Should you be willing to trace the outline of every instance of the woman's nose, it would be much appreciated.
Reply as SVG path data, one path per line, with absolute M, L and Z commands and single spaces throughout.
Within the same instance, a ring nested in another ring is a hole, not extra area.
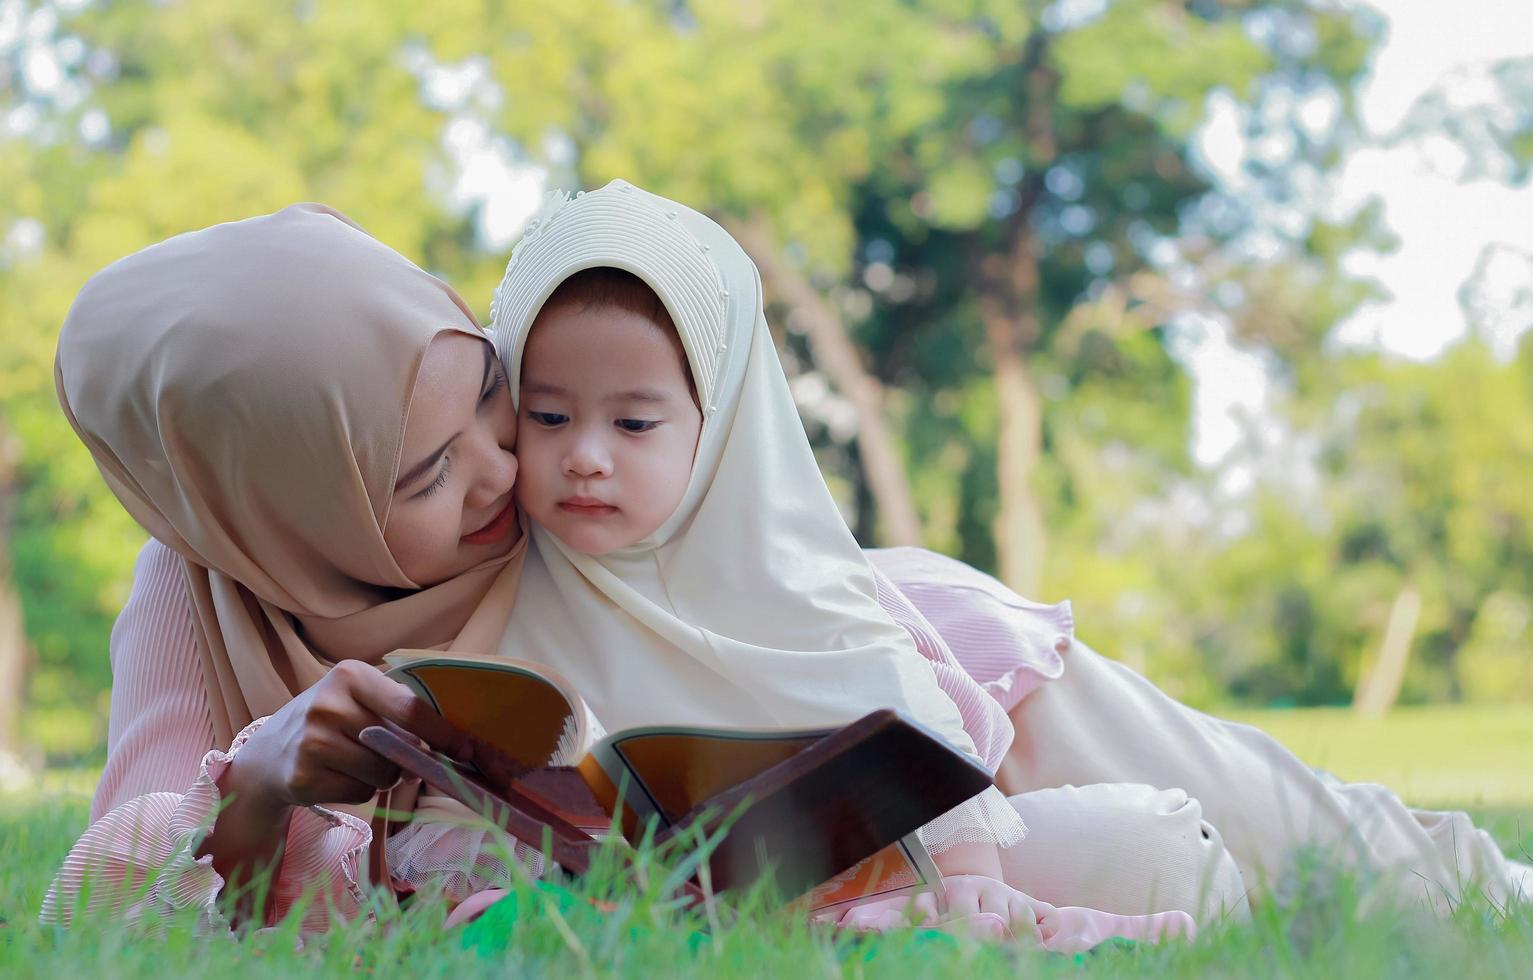
M 471 492 L 474 504 L 485 505 L 497 501 L 513 489 L 518 471 L 518 460 L 509 448 L 512 443 L 504 438 L 504 433 L 489 433 L 485 438 L 476 441 L 480 449 L 476 475 Z

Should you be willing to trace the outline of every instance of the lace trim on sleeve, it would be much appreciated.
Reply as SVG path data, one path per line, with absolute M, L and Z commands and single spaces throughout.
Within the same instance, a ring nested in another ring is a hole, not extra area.
M 448 797 L 433 794 L 421 796 L 410 823 L 385 843 L 389 866 L 393 878 L 413 889 L 438 888 L 454 903 L 476 892 L 489 888 L 509 888 L 517 876 L 540 877 L 544 870 L 542 854 L 493 827 L 471 809 Z
M 1017 811 L 997 788 L 991 787 L 980 794 L 920 828 L 918 832 L 920 839 L 930 853 L 936 854 L 955 846 L 966 844 L 992 843 L 1002 848 L 1014 846 L 1025 838 L 1028 829 Z

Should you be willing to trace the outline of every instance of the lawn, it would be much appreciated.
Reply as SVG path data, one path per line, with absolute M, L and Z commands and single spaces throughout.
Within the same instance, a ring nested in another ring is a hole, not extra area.
M 1250 925 L 1210 930 L 1196 946 L 1109 947 L 1086 957 L 1066 957 L 951 940 L 912 930 L 872 940 L 812 931 L 787 916 L 746 908 L 733 926 L 686 919 L 631 882 L 596 881 L 580 886 L 617 903 L 616 911 L 571 910 L 530 889 L 519 895 L 527 915 L 481 926 L 477 939 L 503 949 L 466 949 L 464 933 L 443 934 L 441 906 L 428 901 L 375 925 L 358 923 L 301 946 L 284 927 L 237 943 L 198 935 L 187 920 L 155 932 L 96 921 L 64 933 L 36 926 L 35 913 L 52 872 L 85 821 L 88 804 L 75 780 L 63 779 L 25 797 L 0 798 L 0 977 L 143 976 L 185 975 L 252 977 L 403 975 L 414 977 L 534 975 L 717 976 L 1165 976 L 1527 976 L 1533 959 L 1533 909 L 1505 917 L 1483 907 L 1465 907 L 1452 921 L 1430 920 L 1361 905 L 1347 880 L 1319 872 L 1301 902 L 1281 910 L 1268 902 Z M 1378 724 L 1364 725 L 1344 713 L 1296 711 L 1241 716 L 1273 731 L 1307 759 L 1348 777 L 1400 779 L 1417 802 L 1461 802 L 1472 807 L 1510 851 L 1533 851 L 1533 805 L 1526 758 L 1533 750 L 1530 721 L 1518 713 L 1405 711 Z
M 1347 780 L 1378 782 L 1390 787 L 1416 805 L 1435 808 L 1492 807 L 1518 809 L 1533 815 L 1533 708 L 1527 705 L 1498 707 L 1454 706 L 1398 708 L 1382 720 L 1360 719 L 1347 708 L 1226 712 L 1224 716 L 1259 726 L 1275 736 L 1309 764 L 1326 769 Z

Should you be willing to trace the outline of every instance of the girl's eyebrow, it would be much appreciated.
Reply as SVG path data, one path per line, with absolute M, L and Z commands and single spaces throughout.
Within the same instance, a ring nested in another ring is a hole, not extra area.
M 525 394 L 560 395 L 566 395 L 567 391 L 562 387 L 548 383 L 534 380 L 530 381 L 524 380 L 521 386 L 521 390 Z
M 608 403 L 629 402 L 654 403 L 665 403 L 671 401 L 671 396 L 661 389 L 646 387 L 641 387 L 617 392 L 604 396 L 602 400 Z M 565 396 L 569 394 L 568 390 L 558 385 L 534 380 L 524 381 L 521 387 L 523 394 L 531 394 L 557 396 Z
M 665 403 L 671 400 L 670 396 L 661 389 L 649 388 L 638 388 L 615 393 L 605 399 L 609 402 L 626 402 Z

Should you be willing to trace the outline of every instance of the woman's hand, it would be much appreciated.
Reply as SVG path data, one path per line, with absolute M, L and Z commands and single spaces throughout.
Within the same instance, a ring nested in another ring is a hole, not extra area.
M 384 676 L 376 667 L 360 661 L 340 661 L 326 676 L 271 716 L 238 753 L 228 773 L 240 773 L 236 781 L 274 807 L 366 802 L 379 790 L 390 788 L 399 779 L 399 768 L 358 742 L 362 729 L 390 722 L 424 739 L 434 748 L 454 756 L 465 752 L 465 738 L 405 686 Z
M 357 741 L 363 728 L 390 722 L 426 740 L 432 747 L 458 757 L 472 756 L 471 742 L 404 686 L 384 676 L 376 667 L 359 661 L 341 661 L 324 678 L 274 713 L 246 742 L 218 782 L 225 804 L 197 856 L 212 855 L 214 867 L 226 880 L 245 877 L 258 868 L 274 866 L 293 806 L 364 802 L 398 782 L 398 768 Z

